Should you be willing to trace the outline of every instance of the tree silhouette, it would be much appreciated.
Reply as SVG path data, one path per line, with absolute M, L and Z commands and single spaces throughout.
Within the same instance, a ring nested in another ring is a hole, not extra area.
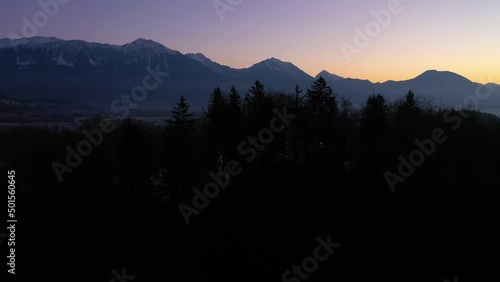
M 314 83 L 312 87 L 307 91 L 306 96 L 305 105 L 306 109 L 309 113 L 314 115 L 329 114 L 336 114 L 338 110 L 338 107 L 336 99 L 336 95 L 333 94 L 333 91 L 330 86 L 328 86 L 326 81 L 323 77 L 319 77 Z
M 265 92 L 264 86 L 258 79 L 249 89 L 245 97 L 244 104 L 245 113 L 247 116 L 247 122 L 246 126 L 251 130 L 259 130 L 268 123 L 269 119 L 272 114 L 273 103 L 270 96 Z
M 299 162 L 303 161 L 303 155 L 301 143 L 301 139 L 304 127 L 304 119 L 302 115 L 303 110 L 304 106 L 304 97 L 301 95 L 303 91 L 297 83 L 293 94 L 287 96 L 287 109 L 288 111 L 297 115 L 286 128 L 286 156 L 287 160 L 295 162 Z
M 165 139 L 163 148 L 164 150 L 164 164 L 167 170 L 166 176 L 171 192 L 170 196 L 174 201 L 179 201 L 183 194 L 187 192 L 193 170 L 193 150 L 192 137 L 195 127 L 195 121 L 192 117 L 193 113 L 189 112 L 189 105 L 185 97 L 181 96 L 175 107 L 172 110 L 172 118 L 167 120 L 167 125 Z
M 311 158 L 315 158 L 318 163 L 326 163 L 336 158 L 336 151 L 334 125 L 338 109 L 336 98 L 331 88 L 323 77 L 319 77 L 308 90 L 305 96 L 305 110 L 304 137 L 306 149 Z
M 366 103 L 361 112 L 361 125 L 364 132 L 371 134 L 381 134 L 386 128 L 387 124 L 389 120 L 390 113 L 390 109 L 384 97 L 380 94 L 373 94 L 368 98 Z
M 241 132 L 240 128 L 242 121 L 242 103 L 241 98 L 239 93 L 233 84 L 230 88 L 226 110 L 226 118 L 228 122 L 228 128 L 229 142 L 232 146 L 236 146 L 236 143 L 240 141 L 241 137 L 240 131 Z
M 166 120 L 167 124 L 167 136 L 178 138 L 180 140 L 185 140 L 189 138 L 193 134 L 195 127 L 195 120 L 192 118 L 193 114 L 189 112 L 189 105 L 185 97 L 181 96 L 175 107 L 173 107 L 172 112 L 172 119 Z
M 265 94 L 264 85 L 258 80 L 256 80 L 253 86 L 251 86 L 248 92 L 245 97 L 245 103 L 249 106 L 249 110 L 254 109 L 258 106 L 262 104 L 265 98 Z
M 368 98 L 366 103 L 361 112 L 361 117 L 360 122 L 362 133 L 364 148 L 364 161 L 366 168 L 373 172 L 379 172 L 381 169 L 381 162 L 384 153 L 382 149 L 383 145 L 382 139 L 387 129 L 390 115 L 390 109 L 385 99 L 382 95 L 378 94 L 377 95 L 373 94 Z
M 229 120 L 230 119 L 239 119 L 241 118 L 242 110 L 242 103 L 240 95 L 234 85 L 232 85 L 230 89 L 230 90 L 228 98 L 228 111 L 227 111 Z
M 228 126 L 229 122 L 227 119 L 227 100 L 224 94 L 220 88 L 216 87 L 212 92 L 210 98 L 207 115 L 208 119 L 207 132 L 207 141 L 204 146 L 207 157 L 215 162 L 221 157 L 228 141 Z
M 415 111 L 419 109 L 415 96 L 415 94 L 414 92 L 410 90 L 405 96 L 405 100 L 404 107 L 409 110 L 413 110 Z
M 414 139 L 421 134 L 425 134 L 427 132 L 426 125 L 431 115 L 424 115 L 424 109 L 423 107 L 424 103 L 422 99 L 417 97 L 414 92 L 410 90 L 410 91 L 406 93 L 404 97 L 395 102 L 394 108 L 395 124 L 395 128 L 394 130 L 399 144 L 404 148 L 411 146 Z
M 227 102 L 222 91 L 219 87 L 216 87 L 213 91 L 210 97 L 207 114 L 210 123 L 215 126 L 219 125 L 221 122 L 225 120 L 225 114 Z

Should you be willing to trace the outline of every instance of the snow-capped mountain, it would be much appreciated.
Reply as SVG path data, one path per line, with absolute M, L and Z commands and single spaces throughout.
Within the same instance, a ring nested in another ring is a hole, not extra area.
M 184 92 L 188 97 L 193 93 L 199 94 L 202 90 L 213 87 L 212 82 L 218 81 L 221 76 L 213 72 L 210 68 L 160 44 L 151 40 L 139 39 L 122 46 L 88 42 L 80 40 L 62 40 L 55 38 L 36 37 L 32 38 L 12 40 L 8 39 L 0 39 L 0 93 L 21 98 L 64 98 L 100 106 L 105 106 L 124 93 L 129 93 L 134 87 L 142 84 L 145 77 L 152 74 L 148 70 L 155 72 L 169 73 L 155 90 L 159 93 L 171 93 L 176 96 Z M 146 103 L 157 104 L 158 100 L 166 101 L 160 96 L 149 98 Z
M 161 44 L 154 41 L 141 38 L 138 39 L 130 43 L 128 43 L 122 46 L 125 50 L 133 53 L 136 52 L 142 52 L 146 50 L 148 50 L 152 51 L 157 54 L 160 54 L 165 52 L 171 55 L 175 55 L 180 54 L 178 51 L 172 50 L 166 47 Z
M 88 42 L 80 40 L 63 40 L 52 38 L 33 37 L 35 38 L 13 40 L 5 39 L 0 39 L 0 70 L 9 71 L 51 71 L 65 73 L 83 73 L 87 74 L 100 73 L 127 75 L 146 73 L 147 66 L 154 69 L 158 66 L 163 70 L 169 70 L 175 78 L 182 78 L 191 76 L 198 77 L 214 77 L 213 72 L 207 67 L 194 62 L 177 51 L 172 50 L 152 40 L 138 39 L 130 43 L 121 46 Z
M 312 77 L 291 63 L 282 61 L 276 58 L 271 58 L 253 65 L 247 69 L 243 69 L 242 72 L 248 77 L 253 77 L 264 81 L 268 80 L 273 81 L 284 81 L 292 79 L 296 81 L 301 82 L 310 81 Z
M 146 67 L 154 68 L 159 65 L 162 69 L 167 70 L 176 78 L 195 78 L 207 80 L 216 78 L 227 79 L 248 80 L 253 81 L 257 79 L 272 81 L 291 81 L 300 82 L 309 81 L 313 78 L 291 63 L 274 58 L 265 60 L 245 69 L 236 69 L 216 63 L 200 53 L 184 55 L 177 51 L 168 48 L 161 44 L 154 41 L 140 38 L 123 46 L 88 42 L 80 40 L 63 40 L 55 38 L 35 37 L 23 39 L 0 39 L 0 71 L 49 71 L 67 73 L 101 73 L 123 75 L 138 74 L 143 73 Z
M 163 108 L 174 103 L 180 95 L 185 95 L 193 106 L 202 106 L 207 104 L 210 91 L 216 86 L 227 89 L 234 84 L 243 96 L 255 80 L 260 80 L 266 88 L 291 92 L 297 83 L 305 89 L 311 86 L 315 78 L 324 77 L 337 95 L 350 97 L 356 104 L 362 104 L 368 96 L 374 93 L 380 93 L 394 99 L 402 96 L 410 89 L 418 94 L 434 98 L 434 102 L 454 105 L 462 103 L 466 97 L 473 95 L 480 85 L 452 72 L 427 71 L 412 79 L 401 81 L 389 81 L 382 83 L 373 83 L 367 80 L 340 77 L 327 71 L 322 71 L 314 78 L 291 63 L 272 58 L 264 60 L 244 69 L 237 69 L 219 64 L 200 53 L 185 55 L 154 41 L 141 38 L 123 45 L 114 45 L 88 42 L 80 40 L 63 40 L 52 37 L 35 37 L 22 39 L 0 39 L 0 94 L 23 98 L 62 98 L 108 108 L 110 103 L 124 93 L 130 92 L 135 86 L 140 85 L 148 74 L 147 68 L 170 74 L 151 93 L 146 101 L 140 105 L 144 108 L 159 107 Z M 489 88 L 496 90 L 493 96 L 483 103 L 499 108 L 500 103 L 500 86 L 496 84 L 488 84 Z

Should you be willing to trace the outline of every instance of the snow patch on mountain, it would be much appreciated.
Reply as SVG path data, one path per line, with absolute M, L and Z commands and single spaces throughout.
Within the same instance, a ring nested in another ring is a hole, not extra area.
M 74 63 L 70 63 L 66 62 L 62 56 L 63 55 L 59 55 L 59 57 L 58 57 L 56 65 L 66 66 L 73 67 L 74 67 Z
M 27 60 L 21 61 L 18 57 L 17 60 L 15 64 L 17 66 L 29 66 L 34 64 L 30 61 Z
M 199 62 L 207 66 L 208 66 L 214 62 L 209 59 L 202 54 L 200 53 L 195 53 L 197 54 L 191 53 L 186 54 L 184 55 L 189 58 Z
M 155 54 L 159 54 L 166 53 L 170 55 L 175 55 L 179 53 L 179 52 L 168 48 L 161 44 L 154 41 L 141 38 L 138 39 L 130 43 L 123 45 L 122 48 L 129 52 L 143 51 L 147 49 L 152 50 L 153 50 Z
M 268 69 L 275 71 L 279 71 L 288 73 L 292 73 L 296 72 L 296 67 L 290 63 L 284 62 L 278 59 L 273 57 L 262 62 Z
M 89 56 L 89 58 L 88 62 L 93 66 L 97 66 L 99 64 L 91 58 Z
M 93 49 L 102 48 L 111 51 L 115 51 L 124 52 L 125 55 L 134 56 L 139 56 L 152 53 L 156 55 L 160 55 L 164 54 L 173 55 L 180 54 L 179 52 L 168 48 L 161 44 L 154 41 L 140 38 L 132 42 L 120 46 L 116 45 L 88 42 L 81 40 L 63 40 L 53 37 L 30 37 L 32 38 L 10 39 L 8 38 L 0 39 L 0 49 L 16 47 L 21 46 L 35 48 L 41 47 L 49 44 L 48 48 L 52 50 L 62 49 L 64 48 L 67 52 L 76 53 L 86 48 Z

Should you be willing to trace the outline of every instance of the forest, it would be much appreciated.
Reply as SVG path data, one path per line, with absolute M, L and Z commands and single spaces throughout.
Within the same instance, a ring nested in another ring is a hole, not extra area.
M 471 108 L 439 106 L 409 90 L 396 99 L 373 93 L 358 110 L 349 99 L 334 91 L 322 77 L 304 89 L 297 84 L 294 94 L 269 89 L 257 80 L 246 93 L 239 93 L 235 88 L 206 90 L 211 99 L 201 117 L 194 116 L 186 99 L 181 97 L 172 109 L 165 108 L 165 127 L 148 126 L 131 118 L 122 119 L 77 166 L 67 167 L 67 146 L 74 148 L 86 138 L 82 133 L 98 129 L 103 116 L 91 118 L 77 131 L 22 127 L 0 131 L 1 167 L 16 170 L 20 225 L 18 233 L 27 254 L 20 257 L 19 267 L 45 268 L 57 260 L 58 275 L 70 275 L 72 281 L 83 281 L 93 277 L 108 277 L 110 269 L 124 267 L 140 281 L 152 281 L 153 277 L 173 277 L 181 274 L 188 281 L 215 281 L 230 278 L 235 281 L 362 281 L 382 279 L 389 281 L 441 281 L 459 276 L 462 281 L 483 281 L 500 266 L 500 257 L 492 252 L 500 233 L 498 225 L 500 186 L 500 120 Z M 286 271 L 313 254 L 318 238 L 328 237 L 340 245 L 314 272 Z M 30 277 L 51 277 L 50 273 L 32 272 L 21 274 Z M 75 278 L 74 269 L 83 269 L 81 274 Z M 54 169 L 54 161 L 66 166 Z

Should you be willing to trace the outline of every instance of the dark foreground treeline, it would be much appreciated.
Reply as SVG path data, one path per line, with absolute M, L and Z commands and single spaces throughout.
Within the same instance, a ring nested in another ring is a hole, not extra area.
M 89 156 L 72 156 L 73 166 L 67 162 L 68 146 L 78 153 L 78 144 L 100 128 L 101 117 L 89 120 L 81 132 L 59 132 L 30 128 L 6 130 L 0 133 L 2 160 L 7 169 L 16 169 L 18 208 L 19 274 L 46 282 L 56 277 L 71 277 L 70 281 L 109 281 L 113 278 L 112 269 L 136 276 L 134 281 L 169 281 L 270 281 L 445 281 L 458 277 L 458 281 L 496 281 L 500 262 L 498 254 L 500 177 L 500 123 L 475 111 L 438 108 L 409 92 L 400 100 L 390 103 L 381 95 L 372 95 L 359 111 L 348 100 L 337 97 L 323 79 L 318 79 L 304 94 L 298 86 L 294 95 L 265 90 L 258 80 L 242 100 L 234 87 L 227 93 L 214 88 L 205 116 L 200 119 L 192 118 L 187 100 L 181 97 L 165 128 L 147 127 L 132 119 L 124 119 L 95 146 Z M 194 187 L 203 193 L 205 185 L 213 181 L 210 172 L 217 173 L 236 161 L 240 173 L 231 177 L 228 185 L 211 197 L 195 196 Z M 330 235 L 332 242 L 342 244 L 310 274 L 301 265 L 306 257 L 313 257 L 318 237 L 325 239 Z M 301 266 L 302 272 L 295 272 L 293 265 Z

